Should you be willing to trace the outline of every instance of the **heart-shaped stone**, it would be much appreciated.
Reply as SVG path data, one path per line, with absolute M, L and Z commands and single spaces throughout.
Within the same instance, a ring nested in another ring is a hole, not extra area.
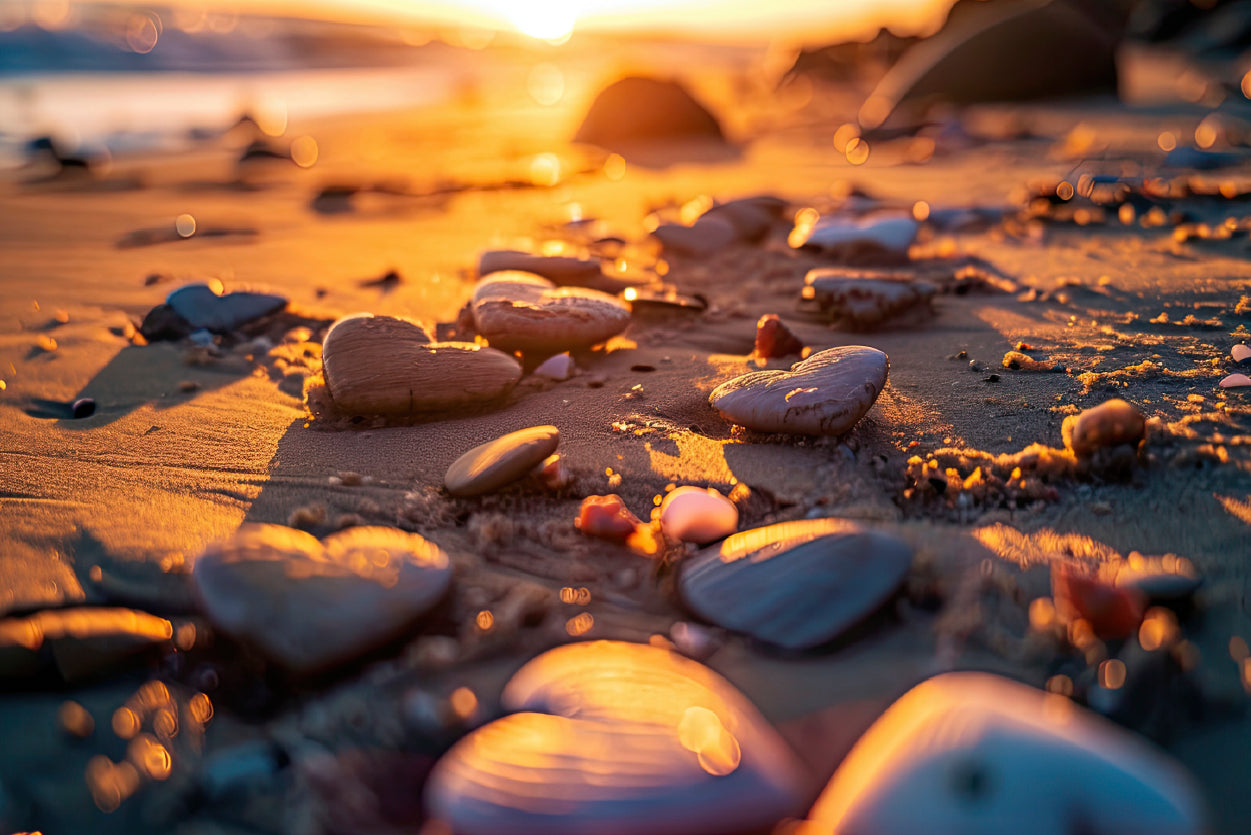
M 415 323 L 394 317 L 359 314 L 338 320 L 328 331 L 322 348 L 323 378 L 335 410 L 347 414 L 374 415 L 415 415 L 445 411 L 493 402 L 507 394 L 521 377 L 521 368 L 514 358 L 500 351 L 468 343 L 432 343 L 425 330 Z
M 222 295 L 202 282 L 184 286 L 173 291 L 167 297 L 166 304 L 195 330 L 203 328 L 216 333 L 227 333 L 248 322 L 283 309 L 288 303 L 286 298 L 275 294 L 247 291 L 236 291 Z
M 417 535 L 386 527 L 355 527 L 331 535 L 322 543 L 306 532 L 275 525 L 246 525 L 228 540 L 209 547 L 197 559 L 193 572 L 197 595 L 209 618 L 226 634 L 255 645 L 270 659 L 297 673 L 316 672 L 349 661 L 391 639 L 431 609 L 448 590 L 452 574 L 447 556 L 438 546 Z
M 604 342 L 625 329 L 630 319 L 630 307 L 615 297 L 599 291 L 576 287 L 559 287 L 539 276 L 513 270 L 491 274 L 479 282 L 474 291 L 472 306 L 476 327 L 492 346 L 507 351 L 533 352 L 540 355 L 585 348 Z
M 619 642 L 601 641 L 566 645 L 544 654 L 518 670 L 501 697 L 505 709 L 521 712 L 490 723 L 461 740 L 437 764 L 426 787 L 427 812 L 460 835 L 502 835 L 506 833 L 544 833 L 548 835 L 690 835 L 763 831 L 804 805 L 804 777 L 796 757 L 746 699 L 718 675 L 699 664 L 662 648 Z
M 767 370 L 748 373 L 720 385 L 710 394 L 710 404 L 728 421 L 759 431 L 822 435 L 838 435 L 847 432 L 869 410 L 887 381 L 889 362 L 887 355 L 879 350 L 862 346 L 844 346 L 821 351 L 794 365 L 790 371 Z
M 1024 835 L 1053 835 L 1078 831 L 1095 835 L 1198 835 L 1205 830 L 1201 803 L 1188 775 L 1145 743 L 1060 695 L 1048 694 L 991 674 L 956 672 L 942 675 L 919 684 L 895 702 L 861 738 L 843 762 L 809 814 L 818 831 L 854 835 L 996 835 L 1009 832 Z
M 682 566 L 677 587 L 684 603 L 703 619 L 786 649 L 805 649 L 827 643 L 880 607 L 900 587 L 912 563 L 912 549 L 905 542 L 884 532 L 868 530 L 854 522 L 838 519 L 815 519 L 780 523 L 739 533 L 689 559 Z

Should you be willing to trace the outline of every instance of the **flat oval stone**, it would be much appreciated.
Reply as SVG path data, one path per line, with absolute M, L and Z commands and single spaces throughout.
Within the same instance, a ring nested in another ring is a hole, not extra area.
M 692 226 L 670 223 L 659 225 L 650 235 L 661 243 L 666 253 L 696 257 L 705 257 L 723 250 L 738 238 L 739 234 L 736 228 L 728 217 L 704 215 Z
M 887 710 L 857 743 L 840 766 L 808 815 L 819 831 L 881 835 L 998 835 L 1009 832 L 1025 835 L 1055 835 L 1079 830 L 1102 835 L 1196 835 L 1207 831 L 1201 802 L 1189 776 L 1179 766 L 1125 731 L 1059 695 L 1048 694 L 988 673 L 957 672 L 940 675 L 911 689 Z
M 469 343 L 431 343 L 427 332 L 416 323 L 393 317 L 361 314 L 338 320 L 327 333 L 322 350 L 323 372 L 328 392 L 338 410 L 351 414 L 386 415 L 430 413 L 493 402 L 507 394 L 521 377 L 521 367 L 514 358 L 502 352 Z
M 856 270 L 841 268 L 822 268 L 809 271 L 805 277 L 801 296 L 803 300 L 813 302 L 822 311 L 855 327 L 866 328 L 875 326 L 892 317 L 923 304 L 928 304 L 938 290 L 933 284 L 917 279 L 909 273 Z
M 485 252 L 479 258 L 478 273 L 480 277 L 499 272 L 516 271 L 534 274 L 547 279 L 558 285 L 573 286 L 584 286 L 595 283 L 604 277 L 599 259 L 585 259 L 567 256 L 544 256 L 513 250 L 494 250 Z
M 626 328 L 630 320 L 630 306 L 616 298 L 600 291 L 575 287 L 558 287 L 540 276 L 513 271 L 492 274 L 478 282 L 472 300 L 473 315 L 478 332 L 494 347 L 507 351 L 533 352 L 539 354 L 586 348 L 606 341 Z
M 431 609 L 443 597 L 451 582 L 451 570 L 447 555 L 435 544 L 418 535 L 384 527 L 355 527 L 333 534 L 322 543 L 306 532 L 276 525 L 245 525 L 232 537 L 203 551 L 192 570 L 198 597 L 207 615 L 224 633 L 257 646 L 269 659 L 297 673 L 318 672 L 351 660 L 393 638 Z
M 173 651 L 172 628 L 169 621 L 143 612 L 121 608 L 84 608 L 43 610 L 28 617 L 0 619 L 0 679 L 25 677 L 39 674 L 48 655 L 56 671 L 64 681 L 72 683 L 115 671 L 136 657 Z
M 751 372 L 721 384 L 710 394 L 710 404 L 728 421 L 757 431 L 823 435 L 838 435 L 847 432 L 871 407 L 887 381 L 889 362 L 887 355 L 879 350 L 862 346 L 844 346 L 821 351 L 794 365 L 790 371 L 770 370 Z
M 806 781 L 795 756 L 751 704 L 726 681 L 702 665 L 662 648 L 612 641 L 569 644 L 547 652 L 522 667 L 503 690 L 504 709 L 519 712 L 481 727 L 457 743 L 437 764 L 426 785 L 427 812 L 459 835 L 503 835 L 507 833 L 545 833 L 549 835 L 725 835 L 768 830 L 774 823 L 804 808 Z
M 897 258 L 906 257 L 909 248 L 915 240 L 921 225 L 911 217 L 903 216 L 871 217 L 854 221 L 839 217 L 822 217 L 810 226 L 797 226 L 792 233 L 791 243 L 796 248 L 810 248 L 837 255 L 882 255 Z
M 679 541 L 705 544 L 733 533 L 737 529 L 739 513 L 733 502 L 717 490 L 686 485 L 677 488 L 666 494 L 660 506 L 659 521 L 666 536 Z
M 877 609 L 900 587 L 911 565 L 913 552 L 905 542 L 887 533 L 865 529 L 854 522 L 837 519 L 815 519 L 780 523 L 739 533 L 683 562 L 677 586 L 683 603 L 704 620 L 786 649 L 806 649 L 827 643 Z
M 167 297 L 166 304 L 194 330 L 202 328 L 215 333 L 228 333 L 243 324 L 283 309 L 289 303 L 285 297 L 275 294 L 247 291 L 235 291 L 221 296 L 206 284 L 197 283 L 184 286 L 173 291 Z
M 451 465 L 445 474 L 445 486 L 452 495 L 466 497 L 491 492 L 524 477 L 556 450 L 559 442 L 559 430 L 554 425 L 532 427 L 509 433 L 466 452 Z

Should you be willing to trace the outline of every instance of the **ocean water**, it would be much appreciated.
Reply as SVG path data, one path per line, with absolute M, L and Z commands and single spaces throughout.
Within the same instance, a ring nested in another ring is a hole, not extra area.
M 175 151 L 233 125 L 242 113 L 251 113 L 267 130 L 280 133 L 287 123 L 339 113 L 381 111 L 436 102 L 453 89 L 460 75 L 450 62 L 434 66 L 399 68 L 317 69 L 228 73 L 140 72 L 37 73 L 0 79 L 0 166 L 11 167 L 22 163 L 27 142 L 34 137 L 50 135 L 64 148 L 116 156 L 151 151 Z

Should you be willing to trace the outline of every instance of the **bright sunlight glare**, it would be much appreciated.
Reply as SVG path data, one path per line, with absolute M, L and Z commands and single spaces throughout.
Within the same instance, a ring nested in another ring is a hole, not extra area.
M 522 33 L 538 39 L 554 41 L 565 39 L 572 33 L 577 20 L 577 7 L 576 0 L 538 0 L 534 2 L 517 2 L 507 4 L 502 10 L 512 24 Z

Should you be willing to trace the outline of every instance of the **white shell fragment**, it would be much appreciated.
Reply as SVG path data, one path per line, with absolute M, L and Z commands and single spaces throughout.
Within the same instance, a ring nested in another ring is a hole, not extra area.
M 516 673 L 503 692 L 503 707 L 516 713 L 482 727 L 461 740 L 438 762 L 427 783 L 425 798 L 428 814 L 460 835 L 542 834 L 547 835 L 707 835 L 767 831 L 774 823 L 802 808 L 805 801 L 804 778 L 795 756 L 749 702 L 726 681 L 702 665 L 663 648 L 613 641 L 568 644 L 539 656 Z
M 838 435 L 847 432 L 871 407 L 887 381 L 889 362 L 886 354 L 876 349 L 862 346 L 844 346 L 821 351 L 792 366 L 790 371 L 770 370 L 751 372 L 721 384 L 710 394 L 710 404 L 728 421 L 758 431 L 821 435 Z
M 717 490 L 686 485 L 678 487 L 667 494 L 660 505 L 659 520 L 665 535 L 673 540 L 703 544 L 725 537 L 737 530 L 738 520 L 738 511 L 734 503 Z
M 887 533 L 865 529 L 857 523 L 839 519 L 814 519 L 780 523 L 738 533 L 682 563 L 677 588 L 685 605 L 705 620 L 786 649 L 807 649 L 829 642 L 880 607 L 901 586 L 911 566 L 913 551 L 905 542 Z
M 888 709 L 854 746 L 809 814 L 819 831 L 851 835 L 997 835 L 1067 835 L 1076 831 L 1093 835 L 1197 835 L 1205 830 L 1200 801 L 1187 774 L 1145 743 L 1062 696 L 1048 694 L 991 674 L 959 672 L 939 676 L 914 687 Z
M 330 536 L 322 543 L 306 532 L 275 525 L 245 525 L 232 538 L 209 547 L 197 558 L 193 573 L 198 596 L 208 617 L 226 634 L 255 645 L 270 659 L 298 673 L 320 671 L 355 658 L 394 637 L 435 605 L 451 584 L 449 557 L 435 544 L 418 535 L 383 527 L 353 527 Z
M 630 307 L 615 297 L 599 291 L 576 287 L 559 287 L 539 276 L 522 272 L 506 271 L 492 274 L 478 282 L 471 301 L 476 327 L 492 346 L 507 351 L 533 352 L 539 355 L 589 347 L 606 341 L 626 328 L 630 320 Z

